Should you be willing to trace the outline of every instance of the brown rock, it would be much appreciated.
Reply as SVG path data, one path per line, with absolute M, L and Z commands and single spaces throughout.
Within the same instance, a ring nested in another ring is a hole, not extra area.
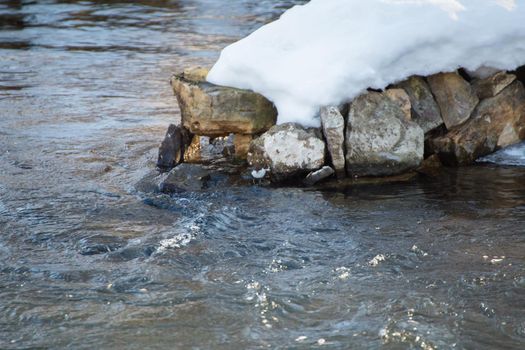
M 412 108 L 411 103 L 409 96 L 405 90 L 400 88 L 393 88 L 385 90 L 385 95 L 392 100 L 392 102 L 398 105 L 405 115 L 405 120 L 408 121 L 412 120 L 411 113 Z
M 235 134 L 233 139 L 235 152 L 235 157 L 241 159 L 246 159 L 249 150 L 250 144 L 253 139 L 253 135 L 252 135 Z
M 467 121 L 475 107 L 477 106 L 479 99 L 473 91 L 469 83 L 462 78 L 459 74 L 453 73 L 439 73 L 428 77 L 429 84 L 439 106 L 443 120 L 447 128 L 450 129 Z
M 476 80 L 472 83 L 472 87 L 474 91 L 477 95 L 479 99 L 484 99 L 496 96 L 499 93 L 509 85 L 516 80 L 516 76 L 512 74 L 508 74 L 505 72 L 499 72 L 485 79 L 480 79 Z
M 418 124 L 423 130 L 426 133 L 438 127 L 443 124 L 440 111 L 429 86 L 423 78 L 418 76 L 413 76 L 397 85 L 405 90 L 409 97 L 412 108 L 412 120 Z
M 440 158 L 448 163 L 456 165 L 470 164 L 480 157 L 491 153 L 500 148 L 516 143 L 525 138 L 525 90 L 521 82 L 515 81 L 500 93 L 494 97 L 483 100 L 474 111 L 470 120 L 466 123 L 452 130 L 445 135 L 436 138 L 430 141 L 432 150 L 440 155 Z
M 182 118 L 182 125 L 192 133 L 199 135 L 212 136 L 225 136 L 231 133 L 240 134 L 256 134 L 264 132 L 275 124 L 277 116 L 277 110 L 271 102 L 261 95 L 251 91 L 213 85 L 203 80 L 207 72 L 202 68 L 188 69 L 181 74 L 174 76 L 170 81 L 180 106 Z

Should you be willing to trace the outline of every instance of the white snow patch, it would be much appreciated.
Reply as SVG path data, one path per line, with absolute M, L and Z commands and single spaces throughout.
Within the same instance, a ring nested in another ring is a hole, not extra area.
M 380 89 L 415 74 L 428 75 L 443 71 L 453 71 L 459 67 L 474 71 L 481 67 L 492 67 L 500 69 L 512 69 L 525 64 L 525 1 L 504 0 L 313 0 L 307 4 L 294 7 L 283 14 L 279 20 L 264 26 L 247 37 L 225 48 L 207 78 L 211 83 L 253 90 L 262 94 L 274 102 L 279 112 L 278 123 L 298 122 L 306 126 L 319 126 L 318 109 L 325 105 L 335 105 L 352 99 L 370 87 Z

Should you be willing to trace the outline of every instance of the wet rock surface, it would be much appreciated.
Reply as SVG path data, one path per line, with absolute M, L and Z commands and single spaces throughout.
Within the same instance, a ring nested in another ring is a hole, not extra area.
M 321 168 L 325 162 L 325 153 L 326 149 L 325 144 L 321 137 L 319 130 L 315 129 L 307 129 L 298 124 L 292 123 L 286 123 L 281 125 L 275 126 L 258 138 L 252 141 L 248 155 L 248 161 L 250 166 L 260 169 L 268 168 L 273 178 L 279 181 L 294 176 L 309 172 Z
M 180 106 L 182 119 L 182 125 L 194 134 L 208 136 L 224 136 L 231 133 L 240 134 L 257 134 L 265 131 L 275 124 L 277 116 L 277 112 L 273 104 L 261 95 L 248 90 L 243 90 L 213 85 L 205 81 L 205 71 L 201 68 L 187 70 L 180 74 L 174 76 L 170 81 Z
M 245 183 L 240 175 L 241 168 L 229 164 L 217 165 L 192 164 L 182 163 L 168 173 L 166 177 L 159 182 L 158 189 L 160 192 L 168 194 L 188 192 L 197 192 L 216 189 L 222 186 L 228 186 Z
M 163 140 L 159 149 L 159 153 L 157 163 L 157 167 L 163 170 L 167 170 L 168 171 L 180 163 L 184 160 L 184 153 L 189 145 L 191 138 L 190 134 L 186 128 L 170 124 L 166 133 L 164 140 Z
M 312 172 L 308 174 L 303 182 L 306 186 L 312 186 L 317 183 L 332 176 L 335 172 L 334 169 L 329 166 L 324 166 L 324 167 L 316 171 L 312 171 Z
M 439 106 L 443 120 L 447 128 L 450 129 L 463 123 L 468 120 L 472 112 L 477 105 L 479 100 L 469 83 L 462 78 L 458 73 L 440 73 L 428 77 L 428 81 L 433 94 Z
M 346 165 L 348 173 L 355 176 L 384 176 L 398 174 L 418 167 L 423 158 L 424 146 L 424 132 L 416 123 L 405 120 L 405 112 L 385 94 L 376 92 L 370 92 L 355 99 L 350 108 L 346 133 Z

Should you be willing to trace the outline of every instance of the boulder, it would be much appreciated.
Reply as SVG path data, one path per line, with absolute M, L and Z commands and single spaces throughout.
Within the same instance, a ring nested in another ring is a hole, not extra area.
M 334 169 L 329 166 L 325 166 L 320 169 L 312 172 L 308 174 L 303 182 L 306 186 L 312 186 L 321 181 L 331 176 L 335 173 Z
M 418 124 L 423 130 L 426 133 L 438 127 L 443 124 L 440 111 L 429 86 L 423 78 L 418 76 L 413 76 L 408 79 L 398 84 L 398 86 L 405 90 L 409 97 L 412 109 L 412 120 Z
M 251 142 L 248 157 L 249 164 L 256 169 L 269 169 L 273 181 L 280 181 L 292 176 L 301 175 L 320 168 L 325 164 L 325 144 L 321 137 L 319 130 L 315 129 L 306 129 L 300 125 L 295 123 L 284 123 L 286 124 L 276 125 L 256 139 Z
M 191 138 L 188 130 L 183 127 L 170 124 L 166 133 L 164 140 L 163 140 L 159 149 L 159 153 L 157 162 L 157 166 L 159 169 L 168 171 L 183 161 L 183 156 L 186 149 L 189 146 Z
M 277 116 L 277 111 L 274 104 L 261 95 L 248 90 L 244 90 L 214 85 L 205 81 L 207 71 L 202 68 L 188 69 L 180 74 L 174 76 L 170 81 L 180 106 L 182 121 L 182 125 L 194 134 L 214 137 L 219 136 L 225 136 L 231 133 L 238 134 L 257 134 L 265 131 L 275 124 Z
M 435 97 L 440 109 L 442 118 L 447 128 L 450 129 L 467 121 L 471 115 L 472 112 L 477 105 L 479 101 L 477 96 L 472 89 L 470 84 L 466 81 L 457 73 L 441 73 L 427 77 L 431 90 Z
M 403 112 L 405 116 L 405 120 L 409 121 L 412 120 L 411 111 L 412 108 L 410 99 L 408 95 L 404 89 L 396 88 L 392 88 L 385 91 L 385 95 L 390 98 L 393 102 L 397 104 Z
M 416 123 L 406 120 L 404 111 L 384 93 L 369 92 L 356 98 L 350 108 L 346 131 L 346 162 L 347 172 L 355 176 L 383 176 L 399 174 L 418 167 L 423 159 L 424 147 L 424 132 Z
M 514 75 L 502 71 L 495 74 L 487 78 L 475 80 L 472 84 L 472 88 L 477 95 L 480 100 L 493 97 L 499 93 L 518 78 Z
M 332 106 L 330 107 L 322 107 L 320 111 L 320 116 L 323 132 L 326 142 L 329 155 L 338 178 L 345 177 L 345 166 L 344 143 L 344 135 L 345 121 L 338 108 Z
M 521 82 L 515 81 L 494 97 L 481 101 L 468 122 L 450 131 L 446 134 L 430 141 L 432 151 L 438 154 L 443 161 L 451 165 L 464 165 L 472 163 L 478 158 L 493 152 L 498 149 L 516 143 L 525 138 L 525 90 Z

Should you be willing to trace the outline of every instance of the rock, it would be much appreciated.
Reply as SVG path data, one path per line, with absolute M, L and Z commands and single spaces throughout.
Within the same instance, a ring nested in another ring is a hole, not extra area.
M 405 120 L 409 121 L 412 120 L 411 113 L 411 102 L 409 97 L 405 90 L 397 88 L 393 88 L 385 90 L 385 95 L 390 98 L 393 102 L 397 104 L 404 113 L 405 117 Z
M 327 178 L 331 176 L 335 173 L 334 169 L 329 166 L 325 166 L 320 169 L 312 172 L 308 174 L 303 182 L 306 186 L 312 186 L 322 180 Z
M 477 106 L 479 99 L 473 91 L 469 83 L 462 78 L 458 73 L 439 73 L 428 77 L 429 84 L 439 106 L 443 120 L 447 128 L 450 129 L 467 121 L 475 107 Z
M 253 135 L 234 134 L 233 138 L 234 148 L 235 157 L 239 159 L 246 160 L 249 149 L 250 144 L 253 139 Z
M 202 68 L 188 69 L 181 74 L 174 76 L 170 81 L 180 106 L 182 118 L 182 125 L 192 133 L 207 136 L 225 136 L 231 133 L 240 134 L 257 134 L 265 131 L 275 124 L 277 116 L 277 110 L 271 102 L 261 95 L 251 91 L 213 85 L 203 80 L 205 76 Z
M 469 121 L 444 135 L 431 140 L 430 144 L 433 151 L 439 154 L 440 158 L 448 164 L 455 165 L 464 165 L 473 163 L 477 158 L 491 153 L 500 148 L 514 144 L 525 138 L 525 90 L 521 82 L 515 81 L 494 97 L 481 101 Z
M 505 72 L 499 72 L 487 78 L 475 80 L 472 84 L 472 88 L 477 95 L 480 100 L 496 96 L 499 93 L 509 85 L 516 80 L 516 76 L 512 74 L 508 74 Z
M 350 108 L 346 132 L 346 165 L 348 173 L 357 176 L 383 176 L 399 174 L 411 169 L 417 168 L 423 159 L 424 145 L 424 132 L 416 123 L 405 120 L 405 113 L 401 108 L 383 93 L 369 92 L 356 98 Z
M 345 176 L 345 166 L 344 143 L 344 133 L 345 121 L 338 108 L 333 106 L 329 107 L 323 107 L 320 111 L 320 115 L 323 132 L 326 142 L 328 151 L 335 171 L 338 178 L 341 178 Z
M 121 237 L 116 236 L 102 235 L 96 235 L 88 237 L 81 239 L 78 243 L 79 253 L 82 255 L 95 255 L 99 254 L 108 253 L 119 249 L 126 245 L 127 240 Z
M 208 163 L 220 161 L 225 161 L 233 156 L 234 150 L 233 135 L 225 137 L 217 137 L 212 139 L 212 137 L 195 135 L 192 140 L 184 155 L 184 161 L 187 163 Z
M 160 183 L 159 188 L 160 192 L 167 193 L 173 193 L 189 191 L 199 191 L 208 188 L 208 183 L 211 179 L 211 171 L 202 165 L 183 163 L 171 170 L 165 180 Z
M 191 137 L 188 131 L 183 127 L 177 126 L 173 124 L 170 124 L 166 133 L 165 137 L 160 146 L 157 164 L 158 168 L 168 171 L 183 161 L 183 157 L 185 150 L 189 145 Z
M 423 130 L 426 133 L 438 127 L 443 124 L 440 111 L 429 86 L 423 78 L 418 76 L 413 76 L 397 85 L 405 90 L 409 97 L 412 109 L 412 120 L 418 124 Z
M 500 70 L 496 68 L 484 66 L 482 66 L 477 69 L 473 71 L 467 69 L 466 71 L 469 76 L 474 79 L 485 79 L 499 72 Z
M 443 166 L 438 155 L 437 154 L 433 154 L 424 160 L 421 164 L 416 170 L 419 173 L 430 176 L 436 176 L 439 172 L 439 171 Z
M 281 181 L 289 177 L 306 173 L 320 168 L 324 165 L 325 159 L 325 144 L 321 137 L 320 132 L 316 129 L 305 129 L 301 125 L 294 123 L 284 123 L 286 124 L 276 125 L 256 139 L 251 142 L 248 157 L 249 164 L 256 169 L 270 169 L 272 181 Z

